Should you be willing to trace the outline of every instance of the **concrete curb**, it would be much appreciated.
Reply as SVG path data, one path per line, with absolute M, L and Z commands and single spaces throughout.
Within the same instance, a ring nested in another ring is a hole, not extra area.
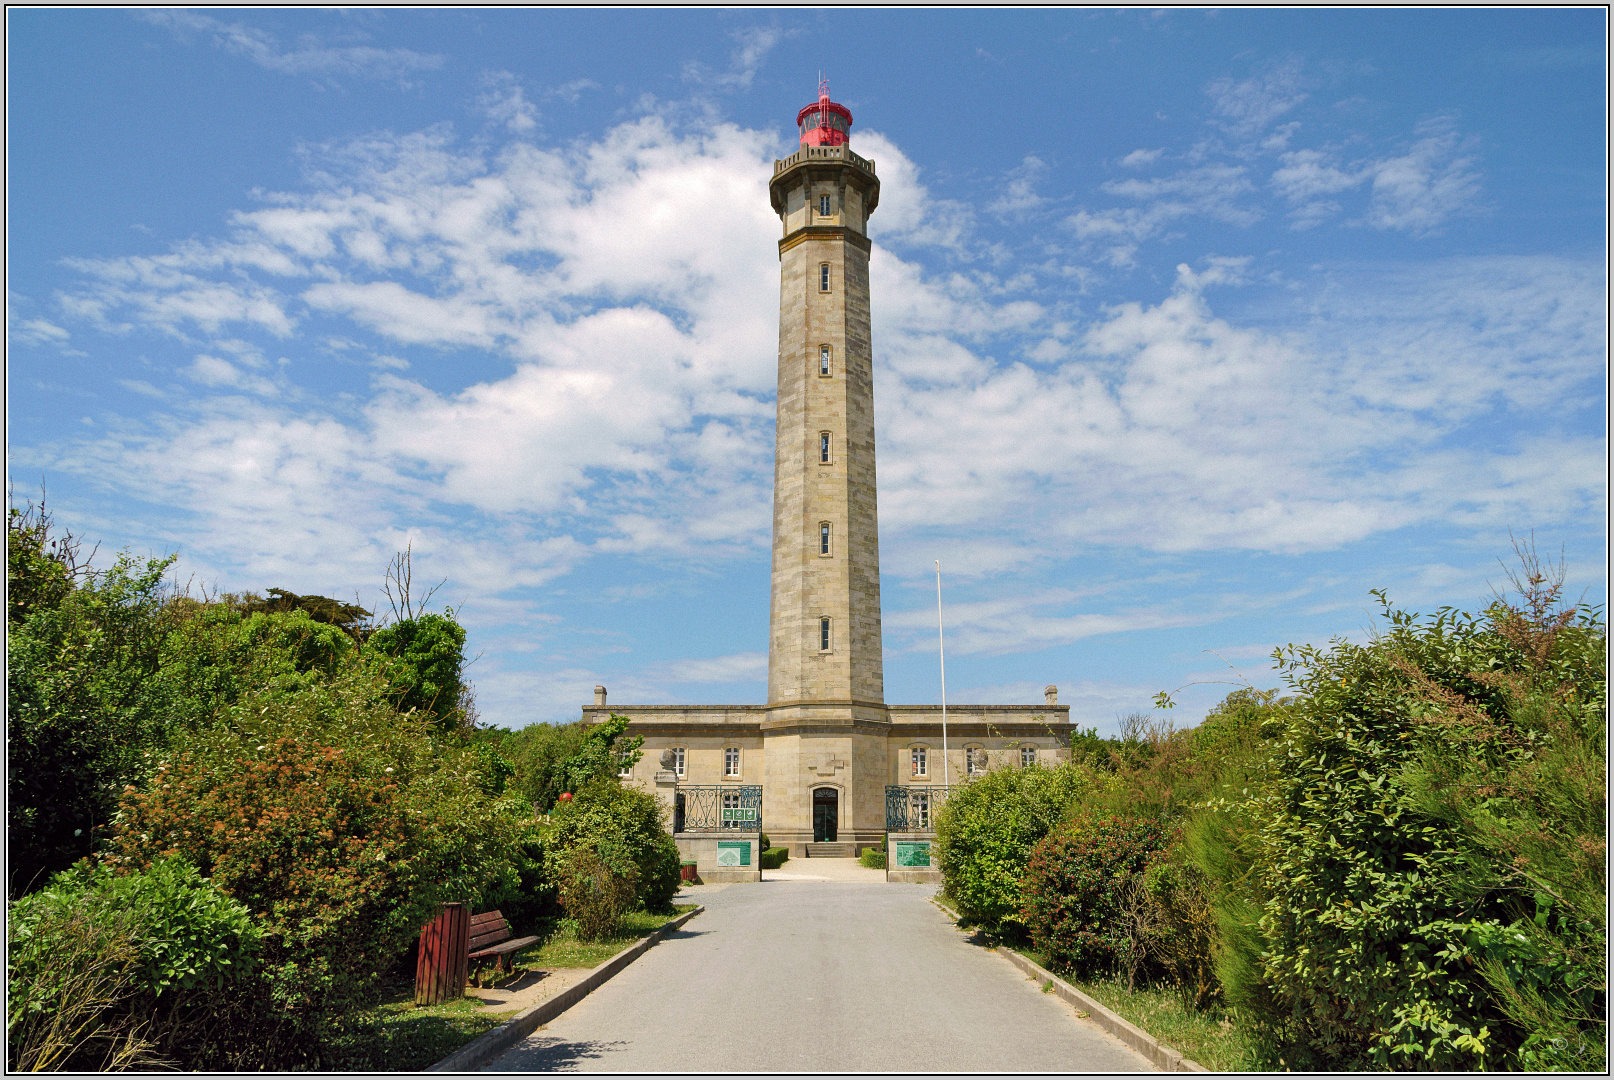
M 999 946 L 996 951 L 1029 975 L 1052 985 L 1053 992 L 1077 1008 L 1088 1012 L 1092 1020 L 1148 1059 L 1163 1072 L 1205 1073 L 1210 1071 L 1155 1038 L 1018 952 L 1005 946 Z
M 601 964 L 580 981 L 554 997 L 531 1007 L 478 1037 L 425 1071 L 430 1072 L 475 1072 L 530 1033 L 558 1016 L 627 966 L 661 939 L 704 911 L 703 905 L 670 921 Z

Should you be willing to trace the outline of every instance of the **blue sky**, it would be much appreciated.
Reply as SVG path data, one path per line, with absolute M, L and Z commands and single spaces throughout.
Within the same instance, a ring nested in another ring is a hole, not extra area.
M 1078 723 L 1112 730 L 1116 717 L 1182 685 L 1176 719 L 1191 723 L 1242 678 L 1270 687 L 1273 646 L 1371 634 L 1376 587 L 1411 609 L 1480 605 L 1504 579 L 1510 530 L 1567 559 L 1571 593 L 1601 604 L 1606 592 L 1605 14 L 1600 10 L 416 11 L 10 9 L 8 16 L 8 475 L 18 500 L 45 484 L 58 519 L 109 550 L 178 554 L 184 579 L 228 590 L 276 586 L 376 603 L 387 559 L 404 544 L 467 624 L 482 717 L 505 726 L 574 718 L 600 681 L 616 703 L 760 703 L 764 698 L 779 231 L 765 187 L 822 70 L 854 116 L 853 148 L 876 161 L 884 189 L 871 234 L 887 701 L 937 700 L 932 559 L 946 571 L 950 703 L 1031 704 L 1054 682 Z

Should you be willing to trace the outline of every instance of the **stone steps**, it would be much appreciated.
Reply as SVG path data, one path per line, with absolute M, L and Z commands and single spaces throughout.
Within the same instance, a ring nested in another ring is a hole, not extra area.
M 838 843 L 816 842 L 806 844 L 806 857 L 851 858 L 856 856 L 855 843 Z

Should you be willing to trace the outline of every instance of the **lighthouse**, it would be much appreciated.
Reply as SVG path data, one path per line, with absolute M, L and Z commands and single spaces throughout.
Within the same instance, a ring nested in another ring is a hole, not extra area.
M 814 773 L 807 784 L 764 784 L 765 820 L 813 823 L 813 840 L 875 840 L 883 825 L 884 746 L 889 726 L 883 683 L 867 221 L 878 205 L 880 185 L 873 163 L 850 148 L 851 113 L 820 84 L 818 100 L 798 111 L 799 148 L 774 166 L 769 199 L 781 222 L 777 416 L 769 651 L 768 718 L 762 726 L 783 772 Z M 857 783 L 864 768 L 879 773 L 879 783 Z M 803 762 L 790 766 L 792 743 Z
M 749 853 L 764 833 L 793 858 L 850 856 L 893 837 L 907 837 L 908 856 L 926 848 L 950 780 L 968 782 L 990 768 L 1036 766 L 1068 759 L 1069 712 L 1049 685 L 1042 705 L 948 706 L 952 743 L 946 746 L 941 711 L 934 705 L 886 705 L 883 678 L 868 221 L 878 206 L 880 186 L 875 163 L 852 150 L 853 114 L 820 83 L 817 98 L 796 113 L 798 147 L 773 165 L 768 195 L 781 223 L 777 406 L 768 659 L 768 699 L 764 705 L 607 705 L 604 686 L 582 716 L 591 724 L 624 714 L 649 753 L 621 773 L 624 782 L 653 790 L 669 807 L 668 823 L 683 854 L 696 859 L 702 881 L 758 881 L 762 869 Z M 893 880 L 938 880 L 927 856 L 887 871 Z

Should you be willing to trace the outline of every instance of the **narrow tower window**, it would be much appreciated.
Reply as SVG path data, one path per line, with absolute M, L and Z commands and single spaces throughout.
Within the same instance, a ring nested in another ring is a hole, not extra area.
M 820 437 L 820 463 L 830 463 L 831 436 L 829 432 L 821 432 Z
M 829 617 L 825 617 L 820 619 L 820 651 L 829 652 L 831 645 L 831 621 Z
M 820 265 L 820 292 L 830 292 L 830 266 L 827 262 Z
M 820 555 L 827 556 L 831 554 L 831 524 L 828 522 L 822 522 L 820 526 Z
M 819 215 L 823 217 L 829 217 L 831 213 L 830 207 L 831 199 L 829 195 L 821 195 L 819 202 Z
M 820 346 L 819 361 L 819 374 L 822 376 L 827 376 L 831 374 L 831 347 L 826 344 Z

